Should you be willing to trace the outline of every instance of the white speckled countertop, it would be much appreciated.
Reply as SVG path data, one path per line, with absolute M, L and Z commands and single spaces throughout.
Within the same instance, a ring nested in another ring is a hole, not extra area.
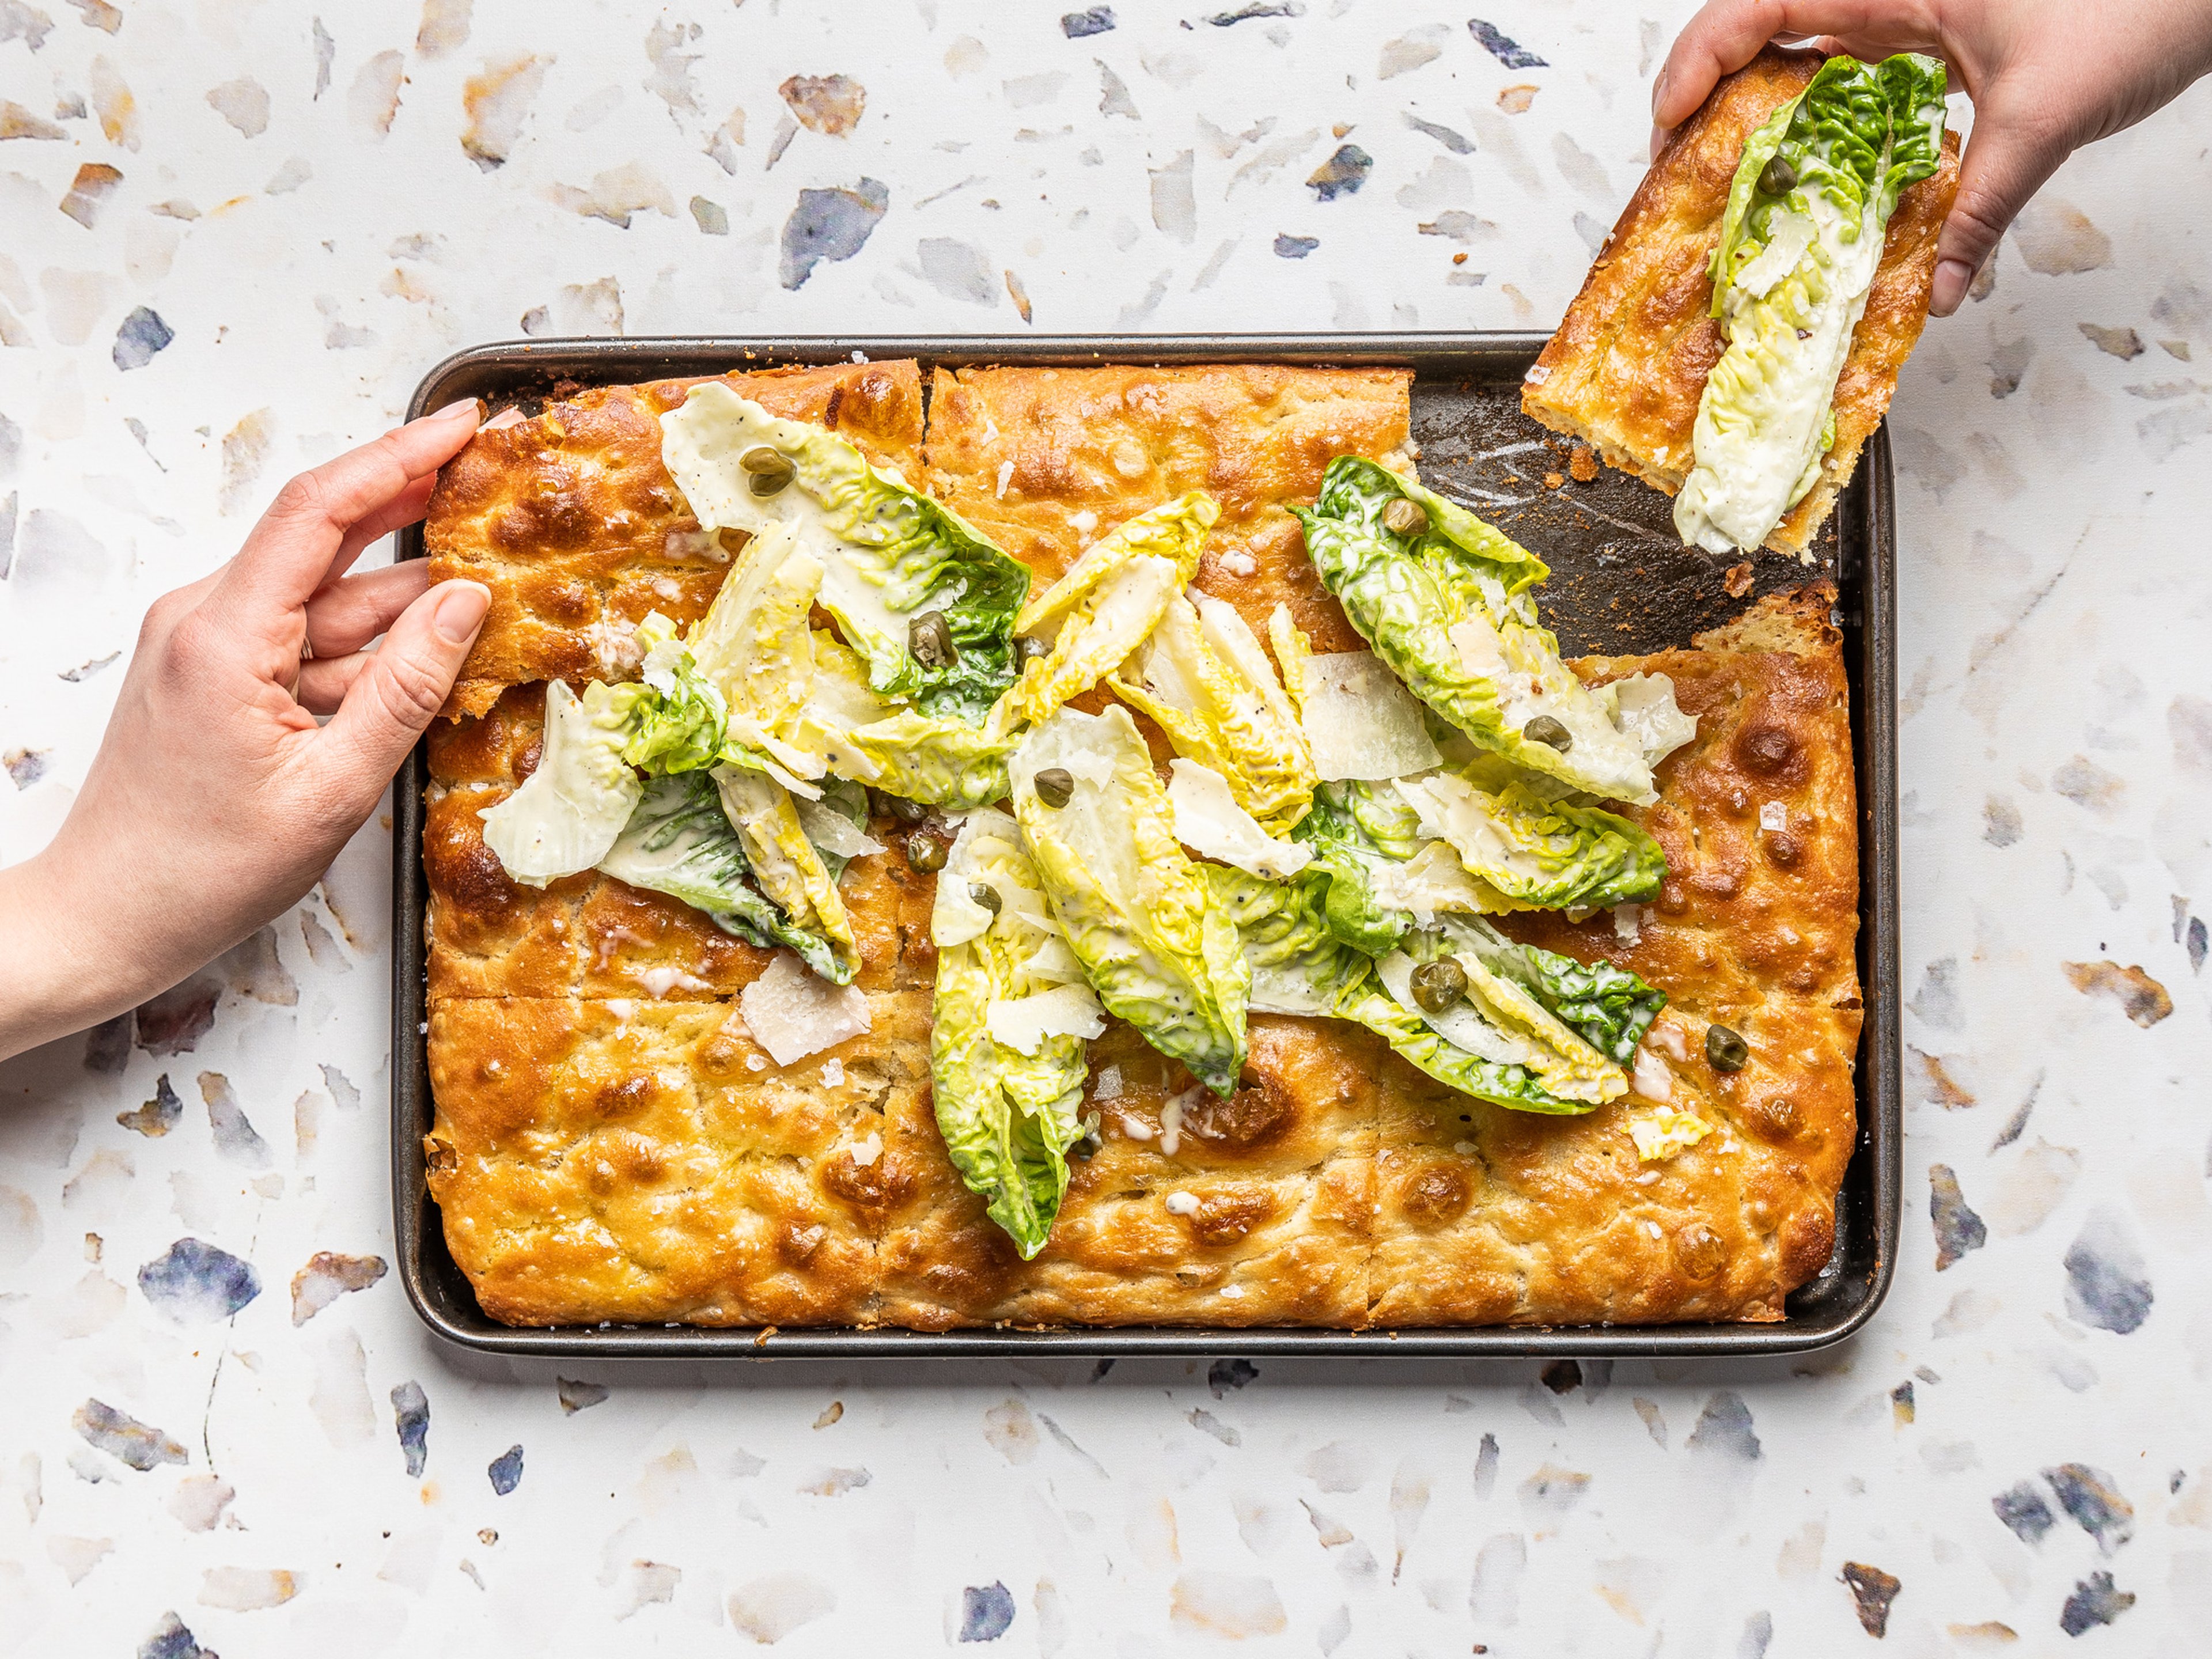
M 311 898 L 220 974 L 217 1003 L 0 1068 L 0 1655 L 721 1652 L 769 1639 L 805 1655 L 995 1640 L 1018 1652 L 1147 1655 L 1244 1638 L 1257 1653 L 1776 1656 L 1852 1650 L 1888 1589 L 1886 1648 L 1907 1654 L 2185 1651 L 2212 1620 L 2212 1468 L 2201 1425 L 2212 1369 L 2203 921 L 2212 908 L 2212 618 L 2202 548 L 2212 501 L 2204 94 L 2068 166 L 2000 252 L 1992 289 L 1923 341 L 1892 410 L 1901 478 L 1907 1219 L 1897 1289 L 1865 1335 L 1796 1364 L 1194 1364 L 506 1367 L 434 1348 L 388 1274 L 386 830 L 372 823 Z M 270 0 L 0 0 L 0 860 L 40 846 L 85 770 L 147 602 L 223 559 L 283 477 L 391 422 L 424 368 L 459 345 L 532 332 L 1447 329 L 1551 325 L 1641 172 L 1648 79 L 1686 9 L 1487 0 L 1493 51 L 1462 8 L 1333 0 L 1204 10 L 961 3 L 501 6 L 371 0 L 324 10 Z M 787 76 L 847 76 L 787 105 Z

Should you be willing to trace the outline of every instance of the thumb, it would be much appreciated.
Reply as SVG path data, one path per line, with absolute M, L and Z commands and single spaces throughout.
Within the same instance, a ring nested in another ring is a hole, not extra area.
M 472 581 L 448 580 L 419 595 L 397 619 L 351 684 L 319 743 L 338 786 L 352 797 L 374 797 L 392 776 L 421 733 L 439 714 L 489 610 L 489 588 Z
M 1936 316 L 1949 316 L 1962 304 L 1974 276 L 1995 252 L 2002 235 L 2030 198 L 2065 159 L 2070 146 L 2045 125 L 2014 119 L 1997 108 L 1980 110 L 1962 161 L 1956 198 L 1941 234 L 1929 309 Z

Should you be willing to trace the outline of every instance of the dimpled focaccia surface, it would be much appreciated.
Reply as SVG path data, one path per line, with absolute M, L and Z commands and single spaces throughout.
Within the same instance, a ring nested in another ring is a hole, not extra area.
M 493 595 L 485 623 L 447 703 L 448 715 L 483 714 L 507 687 L 544 680 L 634 679 L 639 662 L 630 639 L 636 623 L 655 609 L 683 627 L 702 615 L 726 574 L 731 554 L 718 537 L 702 532 L 661 461 L 660 415 L 680 405 L 697 378 L 577 390 L 519 422 L 480 433 L 441 473 L 423 525 L 432 580 L 461 577 L 483 582 Z M 727 374 L 727 383 L 775 415 L 828 426 L 854 443 L 873 464 L 896 468 L 911 481 L 919 479 L 923 405 L 917 364 L 897 361 Z
M 935 369 L 926 452 L 933 486 L 946 502 L 1035 571 L 1039 591 L 1124 520 L 1194 489 L 1208 491 L 1220 506 L 1195 585 L 1236 605 L 1262 638 L 1267 615 L 1282 602 L 1321 653 L 1365 648 L 1304 553 L 1302 532 L 1286 507 L 1312 504 L 1328 463 L 1339 454 L 1357 454 L 1408 469 L 1409 373 L 1396 369 L 1328 369 L 1240 364 L 1233 367 Z
M 1100 1149 L 1072 1164 L 1068 1196 L 1042 1254 L 1024 1264 L 951 1166 L 936 1126 L 928 1077 L 933 883 L 895 850 L 857 859 L 844 879 L 872 1030 L 781 1069 L 750 1041 L 736 998 L 772 960 L 678 902 L 590 872 L 536 890 L 511 883 L 483 842 L 478 813 L 519 785 L 537 763 L 543 686 L 510 688 L 432 736 L 426 831 L 434 1124 L 427 1150 L 449 1247 L 492 1316 L 514 1323 L 880 1324 L 928 1330 L 988 1325 L 1395 1326 L 1778 1318 L 1784 1296 L 1826 1260 L 1836 1190 L 1852 1143 L 1856 838 L 1845 684 L 1824 592 L 1767 602 L 1698 649 L 1578 664 L 1593 681 L 1650 670 L 1670 673 L 1699 736 L 1661 768 L 1662 800 L 1639 815 L 1667 849 L 1673 873 L 1629 945 L 1609 918 L 1509 917 L 1508 931 L 1583 959 L 1610 957 L 1668 990 L 1674 1097 L 1723 1127 L 1670 1162 L 1640 1165 L 1627 1131 L 1633 1097 L 1581 1118 L 1528 1116 L 1474 1103 L 1431 1082 L 1362 1030 L 1334 1022 L 1255 1015 L 1240 1087 L 1218 1100 L 1116 1020 L 1091 1048 L 1086 1109 L 1100 1114 Z M 1198 580 L 1260 625 L 1281 598 L 1323 649 L 1358 645 L 1313 574 L 1284 502 L 1310 501 L 1330 453 L 1398 454 L 1407 430 L 1402 377 L 1237 368 L 969 371 L 935 382 L 928 480 L 1046 581 L 1124 517 L 1192 486 L 1221 494 L 1224 519 Z M 1146 481 L 1093 473 L 1120 438 L 1053 437 L 1060 404 L 1163 438 Z M 1732 1079 L 1705 1065 L 1704 1029 L 1716 1018 L 1744 1034 L 1754 1059 Z M 1760 829 L 1769 803 L 1786 810 L 1784 830 Z
M 876 1240 L 899 1175 L 883 1158 L 884 1126 L 927 1091 L 927 991 L 871 994 L 872 1031 L 786 1068 L 775 1067 L 727 1002 L 520 998 L 451 999 L 431 1010 L 430 1073 L 439 1112 L 426 1148 L 430 1191 L 441 1206 L 447 1243 L 489 1315 L 514 1325 L 592 1324 L 603 1320 L 723 1325 L 858 1323 L 875 1305 Z
M 1695 418 L 1706 380 L 1726 345 L 1711 310 L 1714 289 L 1708 271 L 1746 137 L 1808 84 L 1823 59 L 1771 48 L 1722 82 L 1698 112 L 1676 130 L 1617 222 L 1575 300 L 1523 386 L 1522 410 L 1553 428 L 1589 441 L 1608 463 L 1674 495 L 1693 465 Z M 1947 131 L 1939 171 L 1904 191 L 1887 227 L 1882 256 L 1833 398 L 1837 433 L 1814 489 L 1782 520 L 1766 544 L 1779 551 L 1802 552 L 1820 528 L 1889 404 L 1900 368 L 1925 324 L 1939 234 L 1957 191 L 1959 140 Z

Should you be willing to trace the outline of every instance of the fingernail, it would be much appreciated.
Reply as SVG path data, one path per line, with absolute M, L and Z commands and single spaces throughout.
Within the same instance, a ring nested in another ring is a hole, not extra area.
M 1651 106 L 1655 120 L 1662 101 L 1668 80 L 1667 70 L 1663 68 L 1654 82 L 1651 97 Z
M 442 421 L 456 419 L 465 412 L 473 415 L 478 409 L 478 401 L 471 397 L 454 401 L 430 415 L 428 418 L 433 421 Z
M 1947 259 L 1939 263 L 1932 280 L 1929 310 L 1936 316 L 1948 316 L 1954 313 L 1965 297 L 1973 276 L 1972 269 L 1964 260 Z
M 483 621 L 490 598 L 487 589 L 474 582 L 455 581 L 446 584 L 433 613 L 433 626 L 440 636 L 448 643 L 461 644 L 471 639 Z

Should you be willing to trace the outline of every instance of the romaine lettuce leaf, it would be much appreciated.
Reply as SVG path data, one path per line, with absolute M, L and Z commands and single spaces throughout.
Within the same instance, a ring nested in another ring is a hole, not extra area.
M 1719 553 L 1760 546 L 1785 514 L 1819 482 L 1822 453 L 1833 441 L 1832 399 L 1880 261 L 1887 224 L 1899 191 L 1941 164 L 1945 70 L 1935 59 L 1904 53 L 1874 67 L 1844 56 L 1828 59 L 1797 100 L 1785 106 L 1746 142 L 1712 259 L 1713 308 L 1729 346 L 1707 378 L 1693 433 L 1694 462 L 1675 498 L 1674 522 L 1684 540 Z
M 1602 959 L 1587 966 L 1574 958 L 1511 940 L 1480 916 L 1438 916 L 1437 924 L 1459 953 L 1474 956 L 1498 977 L 1518 983 L 1549 1012 L 1579 1033 L 1601 1053 L 1624 1066 L 1633 1063 L 1638 1048 L 1655 1018 L 1667 1005 L 1668 996 L 1632 973 Z
M 1251 1007 L 1256 1012 L 1343 1018 L 1364 1025 L 1427 1074 L 1466 1095 L 1510 1109 L 1550 1114 L 1587 1112 L 1590 1104 L 1555 1096 L 1523 1065 L 1492 1060 L 1458 1047 L 1384 988 L 1370 958 L 1338 938 L 1323 912 L 1325 881 L 1316 874 L 1283 883 L 1267 882 L 1234 870 L 1208 866 L 1204 873 L 1217 903 L 1235 922 L 1252 976 Z
M 1340 455 L 1327 469 L 1316 508 L 1295 508 L 1316 568 L 1352 623 L 1416 696 L 1483 748 L 1600 798 L 1644 803 L 1656 798 L 1649 766 L 1559 657 L 1555 637 L 1540 625 L 1528 589 L 1547 574 L 1540 561 L 1464 510 L 1369 460 Z M 1407 538 L 1387 528 L 1383 513 L 1398 499 L 1413 501 L 1425 515 L 1428 529 Z
M 779 907 L 793 928 L 815 934 L 829 942 L 841 972 L 829 976 L 842 983 L 849 981 L 858 962 L 857 948 L 848 916 L 834 879 L 801 826 L 791 793 L 768 775 L 734 764 L 722 764 L 712 770 L 723 809 L 741 838 L 749 866 L 762 891 Z
M 1408 951 L 1397 951 L 1375 962 L 1376 975 L 1395 1001 L 1458 1049 L 1492 1064 L 1520 1067 L 1549 1096 L 1593 1107 L 1627 1092 L 1626 1073 L 1558 1018 L 1520 983 L 1492 972 L 1474 952 L 1456 951 L 1448 945 L 1423 952 L 1430 962 L 1449 956 L 1466 974 L 1464 998 L 1439 1012 L 1422 1009 L 1412 993 L 1413 976 L 1420 963 Z M 1420 946 L 1437 936 L 1429 935 L 1408 942 Z
M 1197 571 L 1208 529 L 1219 515 L 1218 503 L 1203 491 L 1194 491 L 1125 521 L 1084 552 L 1060 580 L 1023 608 L 1016 625 L 1023 635 L 1051 639 L 1048 653 L 1027 665 L 1012 694 L 1012 712 L 1023 721 L 1039 726 L 1071 699 L 1087 690 L 1133 653 Z
M 796 527 L 779 523 L 748 538 L 735 556 L 712 605 L 687 634 L 684 648 L 696 673 L 713 684 L 727 712 L 727 743 L 752 756 L 755 768 L 779 772 L 787 781 L 819 780 L 825 768 L 822 756 L 788 739 L 814 690 L 816 652 L 808 618 L 824 578 L 822 562 L 800 546 Z M 646 678 L 651 683 L 654 657 L 663 647 L 648 652 Z M 739 760 L 735 751 L 720 758 Z
M 508 799 L 481 812 L 483 838 L 512 879 L 534 888 L 590 868 L 604 857 L 619 837 L 642 793 L 642 786 L 623 756 L 629 738 L 629 699 L 622 688 L 594 681 L 580 701 L 563 681 L 553 680 L 548 686 L 540 757 L 537 769 Z
M 666 893 L 703 912 L 722 930 L 761 947 L 789 946 L 818 975 L 836 983 L 849 981 L 853 968 L 841 962 L 827 939 L 790 924 L 782 913 L 745 879 L 750 868 L 741 841 L 724 811 L 716 786 L 705 773 L 690 772 L 649 781 L 624 830 L 596 868 L 633 886 Z
M 1140 641 L 1121 672 L 1109 673 L 1108 683 L 1116 695 L 1158 723 L 1178 755 L 1225 779 L 1234 800 L 1270 836 L 1284 835 L 1307 812 L 1316 781 L 1314 758 L 1297 713 L 1255 635 L 1234 607 L 1218 599 L 1176 598 L 1170 601 L 1150 635 Z
M 1294 838 L 1315 850 L 1314 873 L 1325 880 L 1322 908 L 1333 937 L 1372 957 L 1387 953 L 1412 924 L 1413 917 L 1401 908 L 1382 902 L 1376 892 L 1376 878 L 1388 867 L 1412 859 L 1420 848 L 1417 813 L 1387 786 L 1346 781 L 1321 784 L 1316 789 L 1311 811 L 1294 831 Z
M 615 704 L 624 708 L 629 732 L 623 758 L 653 775 L 705 769 L 720 759 L 726 737 L 726 706 L 718 689 L 700 673 L 670 620 L 657 611 L 649 613 L 635 630 L 635 637 L 645 651 L 641 681 L 617 686 L 612 694 Z
M 885 849 L 867 833 L 869 812 L 866 787 L 857 782 L 842 779 L 826 780 L 817 798 L 793 797 L 793 807 L 804 834 L 815 849 L 833 884 L 840 880 L 854 858 Z
M 1397 780 L 1394 788 L 1419 816 L 1421 834 L 1449 842 L 1468 872 L 1503 896 L 1487 909 L 1540 908 L 1587 910 L 1649 898 L 1656 892 L 1666 874 L 1665 857 L 1656 842 L 1638 826 L 1615 813 L 1543 797 L 1516 778 L 1494 789 L 1484 789 L 1461 775 L 1439 771 L 1422 778 Z
M 1233 924 L 1209 900 L 1204 881 L 1174 836 L 1168 801 L 1146 745 L 1127 710 L 1115 705 L 1097 717 L 1065 708 L 1028 732 L 1009 762 L 1013 808 L 1052 909 L 1090 982 L 1109 1010 L 1133 1025 L 1157 1050 L 1182 1062 L 1202 1084 L 1224 1097 L 1233 1091 L 1243 1062 L 1249 975 Z M 1048 805 L 1037 791 L 1038 774 L 1064 771 L 1071 790 L 1062 806 Z
M 963 823 L 939 878 L 933 933 L 939 948 L 932 1025 L 932 1068 L 936 1117 L 953 1164 L 1026 1260 L 1035 1258 L 1045 1243 L 1069 1180 L 1066 1152 L 1084 1132 L 1081 1112 L 1086 1069 L 1084 1036 L 1073 1029 L 1038 1035 L 1033 1050 L 997 1041 L 993 1029 L 1006 1030 L 1009 1009 L 1035 1006 L 1039 999 L 1089 1002 L 1079 1030 L 1096 1036 L 1103 1018 L 1049 913 L 1036 868 L 1023 849 L 1015 822 L 1000 811 L 974 811 Z M 988 885 L 999 901 L 995 912 L 973 902 L 970 889 Z
M 777 524 L 792 526 L 823 569 L 819 600 L 867 665 L 869 684 L 878 694 L 911 698 L 924 713 L 979 721 L 1012 680 L 1012 621 L 1029 591 L 1029 571 L 941 504 L 908 486 L 895 470 L 873 468 L 852 444 L 822 427 L 776 418 L 720 380 L 694 386 L 682 407 L 661 416 L 663 460 L 702 526 L 761 532 Z M 925 665 L 910 649 L 909 623 L 928 610 L 942 611 L 956 653 L 953 661 Z M 781 456 L 795 469 L 792 482 L 767 495 L 757 495 L 740 458 L 763 447 Z
M 810 697 L 787 728 L 790 745 L 813 757 L 826 772 L 928 805 L 959 811 L 1002 799 L 1006 793 L 1005 761 L 1016 738 L 1010 732 L 1009 700 L 1003 696 L 979 727 L 950 715 L 922 714 L 878 696 L 868 685 L 859 656 L 823 631 L 813 638 L 814 676 Z

